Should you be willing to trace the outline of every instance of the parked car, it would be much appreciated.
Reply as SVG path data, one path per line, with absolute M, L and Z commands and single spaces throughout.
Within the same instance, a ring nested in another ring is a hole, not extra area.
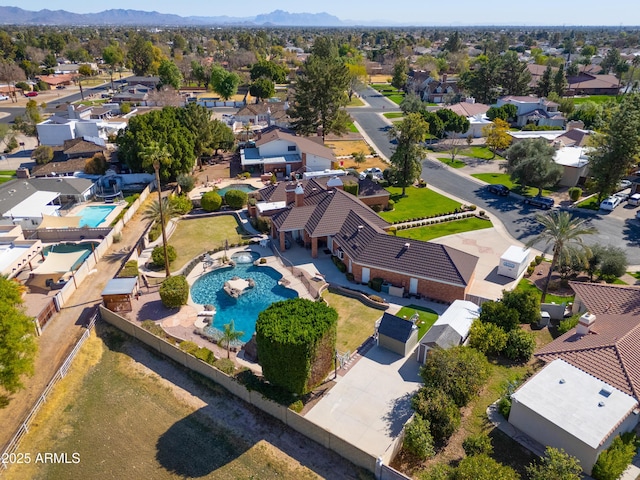
M 555 202 L 552 198 L 538 195 L 534 197 L 525 197 L 523 201 L 526 204 L 532 205 L 540 208 L 549 209 L 553 207 Z
M 622 201 L 620 197 L 615 196 L 611 196 L 601 202 L 600 207 L 600 209 L 608 211 L 612 211 L 613 210 L 622 203 Z
M 630 193 L 621 191 L 614 194 L 614 196 L 620 198 L 621 200 L 621 202 L 626 201 L 629 199 Z
M 0 95 L 0 101 L 8 100 L 9 98 L 8 96 L 4 95 Z
M 58 85 L 57 84 L 56 89 L 64 89 L 67 88 L 63 85 Z
M 30 91 L 25 94 L 26 97 L 34 97 L 38 96 L 38 92 L 34 91 Z
M 504 185 L 500 184 L 492 184 L 487 187 L 488 191 L 495 194 L 502 196 L 508 196 L 510 192 L 510 189 Z
M 383 178 L 383 173 L 381 169 L 376 167 L 372 167 L 372 168 L 365 169 L 364 171 L 360 173 L 359 178 L 362 180 L 366 178 L 369 174 L 375 179 L 379 180 Z
M 640 206 L 640 194 L 636 193 L 636 194 L 630 196 L 628 200 L 628 204 L 634 206 Z
M 618 190 L 623 190 L 631 187 L 632 183 L 631 181 L 623 179 L 618 184 Z

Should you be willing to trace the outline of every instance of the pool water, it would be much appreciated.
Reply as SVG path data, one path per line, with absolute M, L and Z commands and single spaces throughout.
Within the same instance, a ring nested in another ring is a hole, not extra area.
M 87 226 L 93 228 L 99 226 L 116 207 L 115 205 L 108 205 L 104 206 L 89 206 L 84 208 L 75 215 L 81 217 L 79 225 L 81 227 Z
M 205 274 L 194 283 L 191 289 L 191 295 L 194 302 L 201 305 L 211 304 L 215 306 L 216 312 L 213 325 L 206 328 L 211 333 L 210 329 L 222 331 L 224 326 L 234 319 L 234 328 L 245 333 L 241 338 L 242 343 L 250 340 L 255 330 L 255 324 L 259 313 L 275 302 L 298 297 L 298 293 L 294 290 L 278 285 L 282 275 L 272 268 L 263 266 L 254 266 L 252 262 L 260 257 L 258 253 L 252 253 L 251 263 L 237 263 L 235 267 L 224 268 Z M 224 282 L 235 276 L 242 278 L 252 278 L 255 282 L 255 287 L 249 290 L 238 298 L 234 299 L 223 291 Z
M 246 193 L 250 193 L 258 189 L 250 185 L 242 184 L 233 184 L 226 187 L 217 190 L 218 194 L 222 197 L 230 190 L 238 190 L 242 191 Z
M 80 251 L 86 251 L 70 269 L 71 270 L 77 269 L 91 253 L 96 248 L 99 246 L 99 242 L 83 242 L 81 243 L 63 243 L 47 246 L 43 248 L 42 252 L 44 256 L 47 256 L 49 252 L 64 253 L 68 253 Z

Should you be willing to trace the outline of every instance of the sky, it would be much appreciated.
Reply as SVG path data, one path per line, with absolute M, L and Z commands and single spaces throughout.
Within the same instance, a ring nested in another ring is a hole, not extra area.
M 307 2 L 299 0 L 247 0 L 232 2 L 220 0 L 194 0 L 182 3 L 174 0 L 111 0 L 107 2 L 88 2 L 84 0 L 66 0 L 62 1 L 40 0 L 24 0 L 20 2 L 0 0 L 1 6 L 18 6 L 26 10 L 61 9 L 77 13 L 94 13 L 110 8 L 132 9 L 177 14 L 183 16 L 221 16 L 246 17 L 269 12 L 278 9 L 294 13 L 313 13 L 326 12 L 343 20 L 364 21 L 385 21 L 407 25 L 415 24 L 424 25 L 585 25 L 640 26 L 640 8 L 635 0 L 612 0 L 605 2 L 590 0 L 575 2 L 551 0 L 538 0 L 534 2 L 511 2 L 492 0 L 458 0 L 451 2 L 437 2 L 433 0 L 411 0 L 396 4 L 387 0 L 348 1 L 342 0 L 324 0 L 320 2 Z

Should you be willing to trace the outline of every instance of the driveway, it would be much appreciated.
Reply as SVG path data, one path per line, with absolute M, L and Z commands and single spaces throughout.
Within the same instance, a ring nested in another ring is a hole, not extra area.
M 418 373 L 420 366 L 413 355 L 402 357 L 383 348 L 374 346 L 342 377 L 338 377 L 337 383 L 304 417 L 377 458 L 382 457 L 385 463 L 389 463 L 391 452 L 387 450 L 413 413 L 410 403 L 411 396 L 423 384 Z

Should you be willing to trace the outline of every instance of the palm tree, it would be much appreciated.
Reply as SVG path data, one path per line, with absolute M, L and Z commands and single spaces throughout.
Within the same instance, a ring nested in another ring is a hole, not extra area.
M 161 220 L 161 216 L 160 207 L 158 200 L 154 200 L 143 212 L 143 218 L 146 220 L 150 220 L 159 224 Z M 162 215 L 164 218 L 165 224 L 172 218 L 179 216 L 180 214 L 175 208 L 171 202 L 166 197 L 162 199 Z
M 223 325 L 223 329 L 222 336 L 220 340 L 221 344 L 226 347 L 227 353 L 227 358 L 230 359 L 230 348 L 232 343 L 240 339 L 245 333 L 242 331 L 235 330 L 234 324 L 234 320 L 231 320 L 230 323 Z
M 574 255 L 580 255 L 584 256 L 588 251 L 588 247 L 582 242 L 582 235 L 592 234 L 596 232 L 595 228 L 586 226 L 584 219 L 575 218 L 566 211 L 551 211 L 545 215 L 537 214 L 536 219 L 543 227 L 543 231 L 533 239 L 527 243 L 527 247 L 530 247 L 542 240 L 546 245 L 553 244 L 553 256 L 550 268 L 542 292 L 541 303 L 544 303 L 552 273 L 559 261 Z

